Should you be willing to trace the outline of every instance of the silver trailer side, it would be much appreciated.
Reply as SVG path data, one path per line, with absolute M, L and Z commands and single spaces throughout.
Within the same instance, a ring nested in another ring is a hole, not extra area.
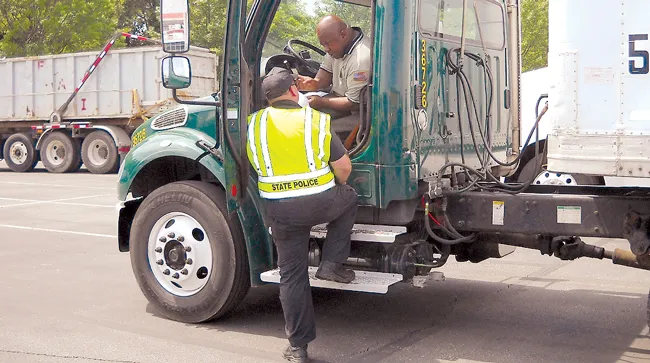
M 0 60 L 0 74 L 6 75 L 0 85 L 0 159 L 4 158 L 12 170 L 21 172 L 31 170 L 40 159 L 50 172 L 68 172 L 78 170 L 83 162 L 91 172 L 100 173 L 115 172 L 119 166 L 120 155 L 129 151 L 131 132 L 147 118 L 167 109 L 175 104 L 170 90 L 163 88 L 161 77 L 160 60 L 166 55 L 158 45 L 112 50 L 100 59 L 97 52 L 87 52 L 31 57 L 11 58 Z M 184 55 L 191 59 L 193 66 L 192 85 L 180 95 L 189 99 L 206 96 L 218 91 L 216 55 L 203 48 L 194 47 Z M 80 84 L 86 73 L 93 64 L 97 67 L 77 93 L 59 120 L 53 116 Z

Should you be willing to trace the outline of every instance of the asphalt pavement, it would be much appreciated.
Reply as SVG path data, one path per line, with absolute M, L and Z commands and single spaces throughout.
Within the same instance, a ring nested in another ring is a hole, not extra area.
M 162 318 L 143 297 L 133 277 L 128 253 L 118 252 L 116 236 L 116 175 L 94 175 L 84 171 L 72 174 L 49 174 L 40 165 L 33 173 L 13 173 L 0 161 L 0 358 L 0 362 L 283 362 L 280 353 L 286 342 L 277 285 L 252 289 L 234 313 L 224 319 L 204 324 L 183 324 Z M 561 261 L 530 250 L 519 249 L 507 257 L 478 264 L 450 262 L 439 270 L 445 273 L 445 281 L 432 281 L 422 289 L 403 284 L 393 286 L 386 295 L 371 294 L 313 289 L 318 338 L 308 347 L 314 362 L 650 362 L 650 346 L 646 317 L 650 272 L 617 266 L 598 260 Z M 608 249 L 628 247 L 625 240 L 588 239 Z

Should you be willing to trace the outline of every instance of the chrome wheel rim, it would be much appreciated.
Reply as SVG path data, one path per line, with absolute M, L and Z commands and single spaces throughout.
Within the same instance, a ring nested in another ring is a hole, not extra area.
M 157 281 L 165 290 L 174 295 L 186 297 L 196 294 L 205 287 L 209 279 L 212 268 L 212 248 L 207 234 L 202 226 L 190 215 L 180 212 L 172 212 L 161 217 L 155 224 L 149 236 L 148 247 L 148 255 L 149 265 Z

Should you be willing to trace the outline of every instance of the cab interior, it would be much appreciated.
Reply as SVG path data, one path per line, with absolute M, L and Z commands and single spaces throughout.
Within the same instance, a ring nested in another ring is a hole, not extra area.
M 249 34 L 254 33 L 255 27 L 265 27 L 260 41 L 251 49 L 249 64 L 260 64 L 259 69 L 251 66 L 250 71 L 252 90 L 251 109 L 252 113 L 269 105 L 261 90 L 261 82 L 264 76 L 274 67 L 280 67 L 287 68 L 295 74 L 311 77 L 315 77 L 326 54 L 315 35 L 315 25 L 322 16 L 333 14 L 338 16 L 351 27 L 360 27 L 365 35 L 370 38 L 373 45 L 373 2 L 369 0 L 335 1 L 331 0 L 330 3 L 338 3 L 330 7 L 333 11 L 323 12 L 328 9 L 318 9 L 311 14 L 305 14 L 313 24 L 308 33 L 293 34 L 285 29 L 291 26 L 284 24 L 286 19 L 281 15 L 289 12 L 296 1 L 281 0 L 277 2 L 267 14 L 266 19 L 262 19 L 261 14 L 265 9 L 252 9 L 248 21 Z M 368 84 L 361 91 L 359 107 L 358 111 L 360 122 L 354 129 L 339 133 L 339 137 L 351 154 L 360 148 L 368 134 L 370 122 L 369 108 L 370 100 L 370 94 L 369 90 L 372 86 L 372 67 L 371 65 Z M 329 92 L 330 88 L 319 91 Z M 336 123 L 336 118 L 331 121 Z M 306 102 L 306 98 L 300 101 Z

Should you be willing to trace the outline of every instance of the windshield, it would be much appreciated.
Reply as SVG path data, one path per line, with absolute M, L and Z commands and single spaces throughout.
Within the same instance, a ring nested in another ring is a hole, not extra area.
M 308 43 L 318 48 L 322 49 L 315 32 L 316 25 L 322 17 L 332 14 L 338 16 L 350 26 L 360 27 L 364 33 L 369 34 L 371 21 L 371 12 L 369 7 L 341 2 L 333 0 L 282 0 L 274 18 L 264 45 L 262 56 L 267 57 L 277 54 L 283 53 L 283 49 L 291 39 L 297 39 Z M 311 59 L 321 63 L 324 57 L 310 49 Z M 297 45 L 294 49 L 298 52 L 306 48 Z
M 505 45 L 504 13 L 499 3 L 488 0 L 467 0 L 466 24 L 465 29 L 465 38 L 470 44 L 481 45 L 481 36 L 486 48 L 501 50 Z M 460 42 L 462 31 L 463 0 L 420 0 L 419 17 L 419 24 L 420 32 L 426 36 L 447 39 Z

